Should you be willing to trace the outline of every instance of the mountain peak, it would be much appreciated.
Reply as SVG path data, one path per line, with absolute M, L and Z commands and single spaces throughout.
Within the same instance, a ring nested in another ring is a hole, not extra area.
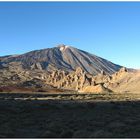
M 62 52 L 66 50 L 68 48 L 70 48 L 70 46 L 63 44 L 61 44 L 57 46 L 60 50 Z
M 103 71 L 108 74 L 111 74 L 117 71 L 122 67 L 111 62 L 99 57 L 86 52 L 64 44 L 61 44 L 53 48 L 49 49 L 38 50 L 30 52 L 20 55 L 16 57 L 0 58 L 0 65 L 5 64 L 9 64 L 12 62 L 20 62 L 23 68 L 28 69 L 36 69 L 36 67 L 43 70 L 48 70 L 48 71 L 56 69 L 59 69 L 68 71 L 72 71 L 76 69 L 77 67 L 81 67 L 84 71 L 89 73 L 95 75 Z

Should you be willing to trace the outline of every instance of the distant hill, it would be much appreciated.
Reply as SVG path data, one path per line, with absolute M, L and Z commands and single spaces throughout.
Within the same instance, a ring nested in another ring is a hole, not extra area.
M 50 71 L 56 69 L 58 69 L 68 71 L 72 71 L 76 69 L 77 67 L 81 67 L 85 72 L 95 75 L 104 71 L 107 74 L 112 74 L 120 69 L 122 67 L 119 65 L 117 65 L 107 60 L 97 56 L 89 53 L 70 46 L 62 45 L 58 45 L 58 46 L 53 48 L 49 48 L 45 49 L 32 51 L 21 55 L 17 55 L 11 56 L 12 55 L 1 57 L 0 58 L 0 68 L 5 67 L 10 64 L 15 63 L 13 64 L 17 63 L 25 69 L 32 69 L 46 70 Z

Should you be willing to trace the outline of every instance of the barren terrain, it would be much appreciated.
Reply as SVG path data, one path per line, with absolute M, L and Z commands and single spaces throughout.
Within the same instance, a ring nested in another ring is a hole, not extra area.
M 103 94 L 70 94 L 72 93 L 51 94 L 33 93 L 35 94 L 27 93 L 0 93 L 0 137 L 3 138 L 139 138 L 140 136 L 140 94 Z
M 13 55 L 0 57 L 0 137 L 3 138 L 140 138 L 140 71 L 123 67 L 115 64 L 102 58 L 84 51 L 69 46 L 61 45 L 57 47 L 34 51 L 19 55 Z

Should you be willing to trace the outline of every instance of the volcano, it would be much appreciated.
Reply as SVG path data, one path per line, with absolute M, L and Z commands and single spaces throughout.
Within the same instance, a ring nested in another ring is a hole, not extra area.
M 122 66 L 115 64 L 107 60 L 93 54 L 91 54 L 85 51 L 78 49 L 77 48 L 65 45 L 61 44 L 63 45 L 58 45 L 57 47 L 44 49 L 32 51 L 21 55 L 11 55 L 0 57 L 0 68 L 6 67 L 7 66 L 11 64 L 15 64 L 17 63 L 24 69 L 33 69 L 31 70 L 37 69 L 49 71 L 51 70 L 58 69 L 66 71 L 72 71 L 76 69 L 77 67 L 81 67 L 84 71 L 91 74 L 96 75 L 99 73 L 104 72 L 107 74 L 112 74 L 120 69 Z

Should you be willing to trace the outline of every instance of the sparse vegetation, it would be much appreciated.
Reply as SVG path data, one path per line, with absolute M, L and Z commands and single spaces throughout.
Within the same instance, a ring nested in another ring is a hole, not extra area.
M 140 122 L 140 112 L 139 110 L 140 106 L 140 102 L 135 100 L 135 99 L 139 97 L 140 95 L 133 95 L 133 99 L 131 96 L 133 94 L 119 94 L 121 95 L 115 94 L 87 94 L 78 94 L 74 95 L 70 94 L 37 94 L 27 94 L 11 93 L 7 94 L 5 93 L 1 93 L 0 106 L 0 137 L 3 138 L 139 138 L 140 136 L 139 132 Z M 125 100 L 127 96 L 127 102 Z M 128 102 L 128 98 L 130 99 Z M 46 98 L 43 100 L 41 99 Z

